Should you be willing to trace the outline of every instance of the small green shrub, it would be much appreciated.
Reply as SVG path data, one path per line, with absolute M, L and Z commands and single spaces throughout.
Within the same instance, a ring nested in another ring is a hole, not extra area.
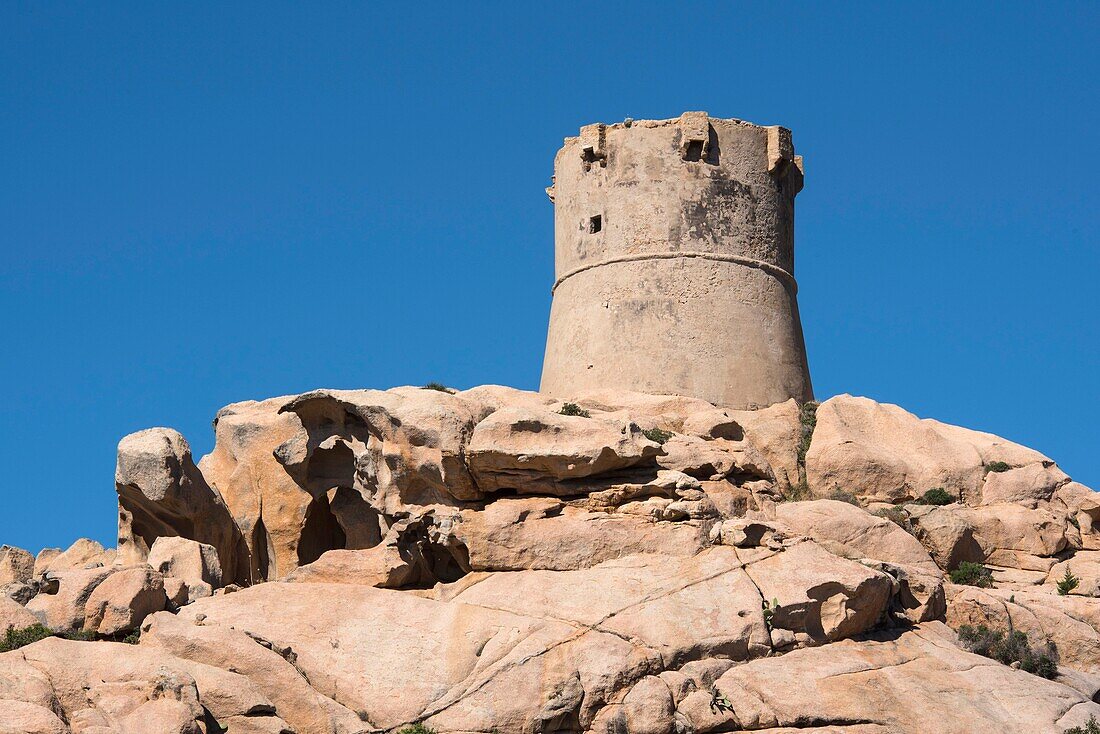
M 54 635 L 50 629 L 41 624 L 35 624 L 18 630 L 13 627 L 8 627 L 0 644 L 0 653 L 12 651 Z
M 1077 726 L 1064 730 L 1063 734 L 1100 734 L 1100 722 L 1097 721 L 1095 717 L 1090 715 L 1089 720 L 1082 726 Z
M 959 639 L 964 648 L 971 652 L 996 660 L 1006 665 L 1018 663 L 1021 670 L 1049 679 L 1057 677 L 1056 651 L 1053 645 L 1048 643 L 1044 650 L 1030 646 L 1027 633 L 1017 630 L 1009 630 L 1007 634 L 1001 630 L 993 630 L 983 625 L 976 627 L 965 625 L 958 630 Z
M 440 383 L 436 382 L 430 382 L 423 386 L 422 389 L 431 390 L 453 394 L 454 390 Z
M 803 404 L 800 408 L 800 421 L 801 431 L 800 440 L 797 453 L 797 461 L 800 466 L 804 466 L 807 453 L 811 443 L 814 430 L 816 426 L 816 413 L 819 403 L 814 401 L 810 401 Z
M 1004 473 L 1012 468 L 1008 463 L 1001 461 L 994 461 L 986 465 L 987 471 L 995 473 Z
M 969 585 L 984 588 L 992 587 L 993 583 L 992 572 L 982 564 L 968 561 L 963 561 L 956 569 L 950 572 L 951 581 L 956 584 L 963 585 Z
M 436 734 L 435 730 L 428 727 L 420 723 L 418 723 L 404 727 L 397 734 Z
M 773 629 L 772 621 L 775 614 L 779 609 L 779 605 L 777 599 L 773 599 L 770 603 L 765 599 L 762 600 L 762 611 L 765 624 L 770 633 Z
M 941 487 L 937 487 L 926 491 L 917 502 L 926 505 L 941 506 L 951 504 L 955 502 L 956 498 Z
M 1072 574 L 1071 569 L 1067 566 L 1063 578 L 1057 582 L 1057 588 L 1058 594 L 1063 596 L 1067 595 L 1078 587 L 1080 582 L 1079 578 Z
M 587 410 L 580 408 L 577 404 L 568 402 L 563 404 L 558 413 L 565 416 L 572 416 L 589 418 L 591 414 Z
M 93 632 L 80 631 L 56 633 L 41 624 L 37 623 L 19 630 L 9 626 L 0 642 L 0 653 L 8 652 L 47 638 L 55 636 L 65 639 L 77 641 L 97 641 L 97 635 Z
M 862 507 L 857 497 L 853 493 L 837 488 L 830 494 L 829 499 L 844 502 L 858 507 Z
M 648 429 L 642 431 L 643 435 L 649 440 L 662 445 L 670 439 L 673 435 L 671 432 L 655 427 L 654 428 Z

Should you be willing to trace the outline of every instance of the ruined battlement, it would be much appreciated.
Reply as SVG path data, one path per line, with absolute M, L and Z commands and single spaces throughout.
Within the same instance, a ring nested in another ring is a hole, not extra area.
M 580 388 L 607 387 L 689 395 L 736 407 L 757 407 L 788 399 L 811 399 L 812 393 L 795 295 L 794 262 L 794 198 L 803 186 L 803 163 L 786 128 L 760 126 L 739 120 L 711 118 L 705 112 L 687 112 L 675 119 L 587 125 L 574 137 L 566 138 L 556 157 L 554 183 L 547 191 L 555 205 L 556 277 L 542 388 L 553 395 Z

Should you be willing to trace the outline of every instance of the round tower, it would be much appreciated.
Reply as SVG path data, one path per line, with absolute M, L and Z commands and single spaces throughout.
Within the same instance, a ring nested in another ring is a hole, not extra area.
M 796 298 L 793 243 L 794 200 L 803 183 L 802 158 L 794 155 L 790 131 L 781 127 L 763 127 L 735 119 L 715 119 L 702 112 L 686 112 L 678 119 L 589 125 L 567 140 L 556 155 L 554 183 L 547 191 L 555 205 L 556 274 L 541 391 L 563 397 L 588 389 L 615 388 L 650 393 L 687 395 L 734 408 L 762 407 L 794 397 L 802 402 L 813 397 Z

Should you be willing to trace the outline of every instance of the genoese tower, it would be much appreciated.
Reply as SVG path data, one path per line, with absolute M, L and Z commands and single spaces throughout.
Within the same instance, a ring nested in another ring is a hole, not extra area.
M 803 160 L 794 154 L 790 131 L 779 126 L 763 127 L 739 120 L 710 118 L 705 112 L 686 112 L 677 119 L 587 125 L 577 137 L 567 138 L 556 156 L 554 184 L 547 190 L 555 206 L 556 274 L 541 391 L 563 397 L 584 389 L 611 388 L 698 397 L 719 405 L 740 408 L 760 407 L 793 398 L 803 402 L 813 397 L 796 297 L 794 270 L 794 201 L 803 184 Z

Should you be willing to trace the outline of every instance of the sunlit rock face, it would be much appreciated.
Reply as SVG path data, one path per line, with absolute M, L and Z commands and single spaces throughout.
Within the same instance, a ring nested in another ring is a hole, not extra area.
M 495 386 L 470 389 L 323 390 L 230 406 L 217 414 L 215 449 L 195 465 L 182 435 L 155 428 L 123 439 L 118 452 L 119 549 L 84 540 L 34 556 L 13 547 L 0 550 L 0 623 L 19 632 L 18 649 L 0 654 L 0 731 L 163 732 L 255 732 L 373 733 L 421 723 L 437 732 L 692 732 L 749 731 L 889 732 L 1060 731 L 1100 715 L 1100 586 L 1096 497 L 1041 454 L 991 435 L 918 418 L 895 406 L 843 395 L 816 406 L 782 403 L 759 410 L 733 410 L 695 398 L 600 389 L 556 397 Z M 1050 654 L 1049 679 L 972 652 L 954 633 L 965 626 L 1024 633 L 1038 654 Z M 981 587 L 951 581 L 964 562 L 982 565 Z M 35 639 L 53 631 L 80 639 Z

